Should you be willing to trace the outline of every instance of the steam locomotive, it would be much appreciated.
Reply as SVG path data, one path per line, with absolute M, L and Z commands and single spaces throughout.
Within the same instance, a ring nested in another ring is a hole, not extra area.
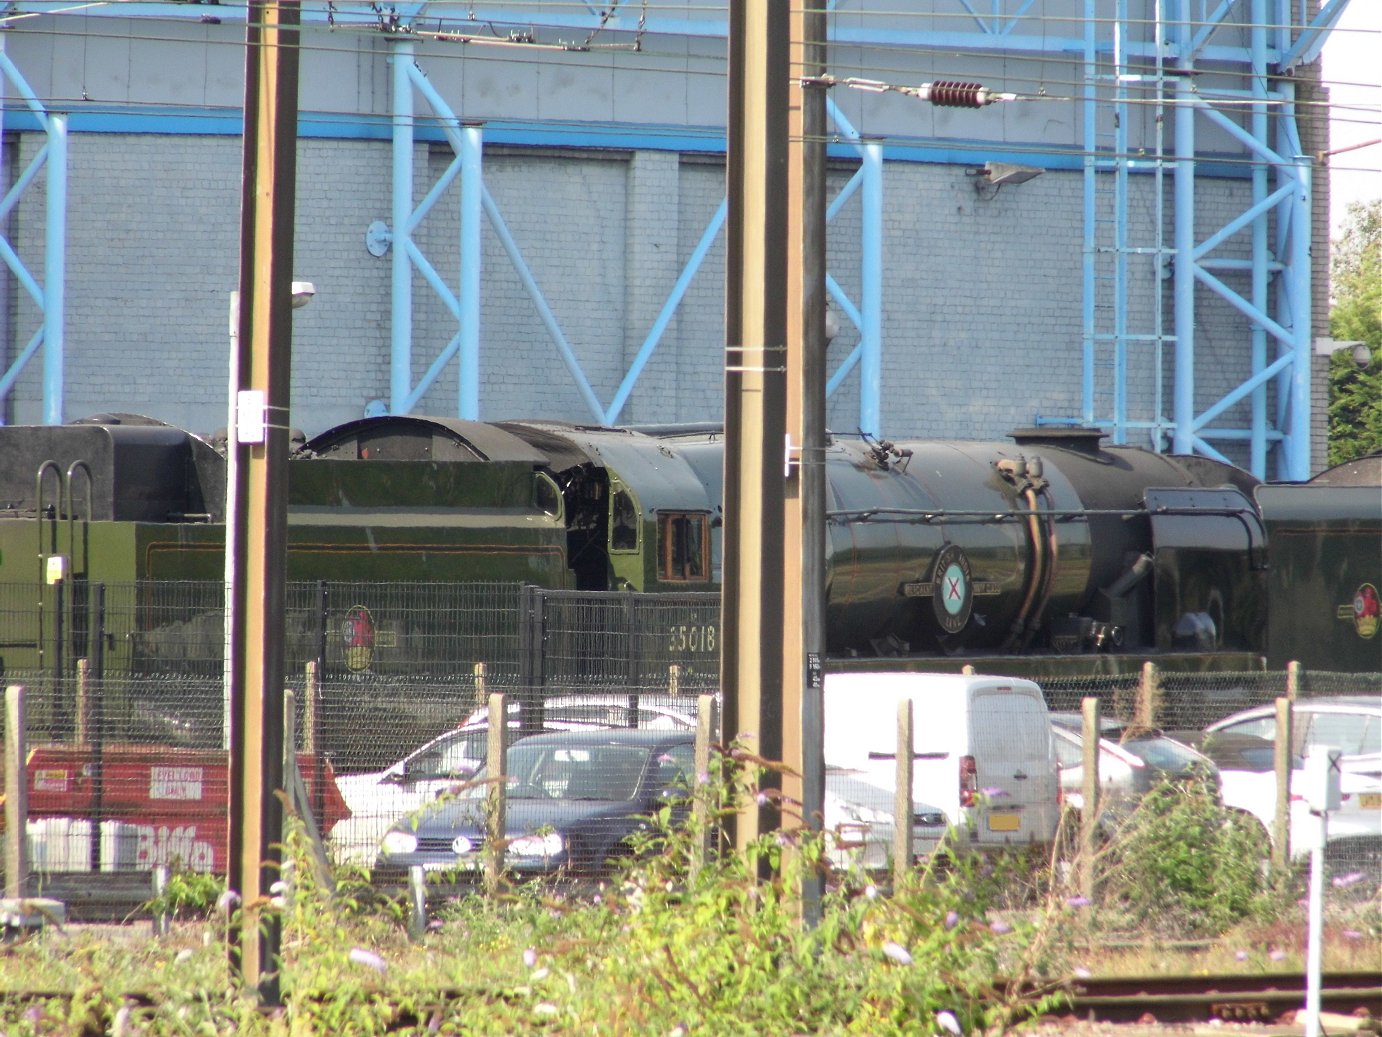
M 1246 669 L 1296 659 L 1310 667 L 1357 672 L 1382 670 L 1377 590 L 1382 584 L 1382 455 L 1331 471 L 1307 485 L 1274 486 L 1216 461 L 1103 445 L 1098 429 L 1044 428 L 1014 431 L 1009 442 L 889 441 L 832 435 L 827 448 L 827 653 L 833 657 L 1041 657 L 1079 660 L 1172 658 Z M 617 429 L 538 421 L 476 422 L 410 415 L 355 420 L 295 444 L 288 476 L 288 579 L 410 583 L 511 581 L 539 587 L 658 594 L 719 589 L 724 438 L 717 426 Z M 222 580 L 226 472 L 224 444 L 136 415 L 101 415 L 66 426 L 0 427 L 0 589 L 73 581 Z M 35 641 L 12 617 L 0 642 L 0 667 L 22 668 Z

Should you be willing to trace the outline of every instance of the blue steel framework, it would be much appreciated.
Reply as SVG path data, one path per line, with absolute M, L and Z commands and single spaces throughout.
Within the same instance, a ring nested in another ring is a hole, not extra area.
M 1031 12 L 1034 0 L 996 0 L 988 13 L 969 0 L 938 0 L 973 19 L 973 32 L 911 32 L 843 26 L 832 32 L 831 41 L 854 46 L 902 46 L 953 54 L 1084 55 L 1084 307 L 1083 413 L 1070 421 L 1109 426 L 1116 442 L 1145 432 L 1153 448 L 1221 456 L 1213 441 L 1249 441 L 1252 471 L 1298 480 L 1309 476 L 1310 264 L 1310 165 L 1300 146 L 1293 84 L 1282 76 L 1314 59 L 1349 0 L 1326 0 L 1312 17 L 1312 0 L 1157 0 L 1154 20 L 1132 18 L 1128 0 L 1115 0 L 1114 18 L 1098 17 L 1099 0 L 1086 0 L 1082 37 L 1052 36 Z M 522 280 L 595 419 L 614 422 L 724 219 L 724 206 L 716 211 L 610 404 L 599 402 L 482 181 L 481 131 L 457 118 L 417 68 L 405 27 L 426 5 L 402 5 L 392 25 L 394 185 L 391 229 L 379 237 L 394 247 L 390 400 L 372 408 L 407 412 L 450 359 L 460 356 L 458 415 L 478 417 L 480 212 L 485 213 Z M 5 197 L 0 216 L 12 208 L 43 162 L 48 164 L 45 284 L 37 285 L 8 242 L 0 237 L 0 255 L 43 313 L 41 328 L 0 379 L 2 398 L 41 343 L 44 347 L 43 410 L 45 422 L 62 421 L 62 312 L 66 118 L 48 113 L 0 49 L 0 68 L 48 135 L 48 144 Z M 829 208 L 832 216 L 856 188 L 862 187 L 861 302 L 856 308 L 831 278 L 830 295 L 860 330 L 861 343 L 828 382 L 832 392 L 855 363 L 860 367 L 860 428 L 878 429 L 881 375 L 882 146 L 862 141 L 837 109 L 831 108 L 838 132 L 861 157 L 861 170 Z M 1218 294 L 1246 318 L 1251 339 L 1250 364 L 1238 386 L 1201 412 L 1195 406 L 1194 290 L 1197 283 Z M 1197 243 L 1195 233 L 1196 120 L 1207 122 L 1240 142 L 1252 159 L 1252 203 L 1245 212 Z M 461 176 L 461 266 L 459 287 L 453 291 L 417 248 L 411 234 L 457 174 Z M 417 384 L 411 385 L 411 269 L 414 265 L 454 314 L 460 329 Z M 411 200 L 414 89 L 431 104 L 457 159 L 417 207 Z M 1160 180 L 1169 171 L 1173 180 L 1172 244 L 1161 241 L 1159 188 L 1157 232 L 1150 246 L 1133 246 L 1128 235 L 1128 176 L 1147 172 Z M 1164 154 L 1158 125 L 1154 155 L 1132 154 L 1126 136 L 1131 106 L 1150 104 L 1173 115 L 1174 151 Z M 1151 327 L 1130 328 L 1131 262 L 1150 256 Z M 640 30 L 723 38 L 726 23 L 667 18 L 639 9 Z M 1129 364 L 1149 364 L 1155 386 L 1152 416 L 1135 419 L 1128 411 Z M 377 23 L 375 11 L 308 3 L 303 23 Z M 588 14 L 561 13 L 561 28 L 631 29 L 619 12 L 590 10 Z M 1214 251 L 1245 228 L 1253 240 L 1250 260 L 1217 258 Z M 1244 80 L 1242 89 L 1211 89 L 1196 83 L 1201 64 Z M 1169 267 L 1173 285 L 1173 332 L 1162 327 L 1161 281 Z M 1219 417 L 1244 399 L 1251 400 L 1248 428 L 1216 425 Z M 1166 346 L 1172 349 L 1172 413 L 1163 415 L 1162 360 Z M 1112 232 L 1100 232 L 1098 197 L 1113 183 Z M 169 15 L 165 5 L 118 5 L 121 16 Z M 1224 272 L 1249 273 L 1248 297 L 1224 283 Z M 1250 43 L 1221 42 L 1246 20 Z M 1111 142 L 1098 137 L 1102 118 L 1117 127 Z M 1111 371 L 1110 387 L 1099 387 L 1098 371 Z M 1278 450 L 1275 473 L 1267 472 L 1272 448 Z M 1248 111 L 1245 125 L 1228 113 Z M 524 20 L 542 28 L 542 13 Z

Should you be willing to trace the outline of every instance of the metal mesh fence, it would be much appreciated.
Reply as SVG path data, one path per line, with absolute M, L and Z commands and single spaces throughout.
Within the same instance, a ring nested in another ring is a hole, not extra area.
M 698 693 L 718 690 L 718 598 L 710 594 L 660 596 L 541 591 L 508 584 L 441 585 L 313 584 L 291 584 L 286 628 L 287 684 L 298 704 L 295 743 L 313 811 L 336 858 L 373 864 L 384 834 L 400 819 L 468 780 L 484 757 L 483 709 L 489 692 L 507 693 L 509 737 L 614 728 L 690 731 Z M 31 786 L 30 857 L 33 872 L 141 869 L 173 863 L 219 871 L 226 839 L 222 587 L 218 582 L 71 587 L 66 597 L 0 586 L 6 683 L 26 687 Z M 1344 695 L 1382 699 L 1382 675 L 1308 672 L 1176 673 L 1046 679 L 1042 686 L 1051 711 L 1077 717 L 1084 698 L 1097 697 L 1109 721 L 1158 729 L 1195 744 L 1206 726 L 1292 692 L 1300 703 Z M 1374 785 L 1354 782 L 1328 842 L 1331 875 L 1376 890 L 1382 879 L 1381 805 Z M 859 820 L 892 812 L 890 790 L 837 773 L 827 780 L 826 825 L 872 833 L 861 846 L 880 863 L 890 836 Z M 537 782 L 553 798 L 581 798 L 581 782 L 605 777 L 588 748 L 567 747 L 560 797 L 554 759 Z M 944 814 L 918 784 L 915 823 L 933 845 L 944 826 Z M 1305 852 L 1310 819 L 1293 806 L 1291 835 L 1298 858 Z M 1257 769 L 1254 805 L 1275 796 Z M 649 758 L 681 760 L 679 748 Z

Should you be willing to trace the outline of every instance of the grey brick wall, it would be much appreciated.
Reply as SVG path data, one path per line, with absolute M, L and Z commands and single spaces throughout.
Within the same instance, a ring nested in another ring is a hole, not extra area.
M 982 199 L 962 166 L 891 163 L 885 172 L 882 432 L 889 436 L 998 437 L 1037 418 L 1078 417 L 1081 405 L 1081 183 L 1079 174 L 1054 172 Z M 227 305 L 237 271 L 240 144 L 235 137 L 76 135 L 71 139 L 66 404 L 68 418 L 113 410 L 142 412 L 206 433 L 223 425 L 227 382 Z M 485 153 L 485 183 L 603 407 L 608 405 L 725 191 L 722 160 L 671 154 L 510 148 Z M 293 422 L 311 434 L 361 415 L 368 400 L 389 398 L 391 262 L 365 250 L 366 227 L 389 216 L 390 153 L 387 142 L 308 139 L 299 150 L 295 271 L 318 286 L 315 302 L 295 314 Z M 487 224 L 482 233 L 482 416 L 593 420 L 496 235 Z M 724 235 L 718 237 L 620 417 L 626 423 L 720 419 L 722 412 Z M 1197 295 L 1197 400 L 1204 407 L 1236 383 L 1247 362 L 1246 323 L 1227 304 L 1203 291 Z M 415 384 L 458 331 L 454 318 L 415 272 L 412 374 Z M 457 284 L 459 186 L 452 183 L 416 235 L 420 247 L 446 283 Z M 829 227 L 829 269 L 852 298 L 859 299 L 860 202 L 849 200 Z M 1240 181 L 1201 181 L 1201 231 L 1241 211 L 1248 185 Z M 42 269 L 42 195 L 26 197 L 16 216 L 16 240 L 30 269 Z M 1130 357 L 1131 417 L 1153 419 L 1155 353 L 1145 348 Z M 858 425 L 858 372 L 848 376 L 828 405 L 831 428 L 851 433 Z M 1129 209 L 1134 242 L 1149 242 L 1156 211 L 1150 178 L 1138 177 Z M 457 366 L 453 360 L 423 397 L 417 412 L 457 413 Z M 40 365 L 36 359 L 22 377 L 8 420 L 39 421 Z M 415 197 L 421 198 L 451 160 L 449 149 L 417 148 Z M 1136 322 L 1149 322 L 1157 274 L 1150 260 L 1131 271 Z M 17 300 L 14 338 L 26 342 L 37 324 L 33 305 Z M 859 336 L 847 320 L 830 353 L 833 365 L 848 355 Z M 854 170 L 840 162 L 830 172 L 833 196 Z M 26 134 L 19 145 L 25 161 L 39 142 Z M 1162 284 L 1167 330 L 1171 330 L 1169 283 Z M 1170 350 L 1163 415 L 1170 417 Z

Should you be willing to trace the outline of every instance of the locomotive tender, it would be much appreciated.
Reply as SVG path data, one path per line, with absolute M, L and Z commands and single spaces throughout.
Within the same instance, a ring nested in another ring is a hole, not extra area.
M 827 656 L 974 657 L 1190 659 L 1184 668 L 1244 668 L 1285 662 L 1273 638 L 1309 667 L 1377 671 L 1382 637 L 1367 612 L 1376 602 L 1382 510 L 1375 465 L 1365 466 L 1361 487 L 1269 487 L 1229 464 L 1101 444 L 1097 429 L 1046 428 L 1015 431 L 1011 443 L 962 441 L 881 442 L 865 437 L 832 436 L 827 448 Z M 716 426 L 618 429 L 535 421 L 478 422 L 389 415 L 350 422 L 296 446 L 289 472 L 288 579 L 399 582 L 517 581 L 542 587 L 655 593 L 718 589 L 724 439 Z M 53 581 L 220 580 L 223 576 L 225 459 L 215 442 L 137 415 L 104 415 L 66 426 L 0 427 L 0 585 Z M 0 667 L 22 668 L 21 638 L 0 638 Z

